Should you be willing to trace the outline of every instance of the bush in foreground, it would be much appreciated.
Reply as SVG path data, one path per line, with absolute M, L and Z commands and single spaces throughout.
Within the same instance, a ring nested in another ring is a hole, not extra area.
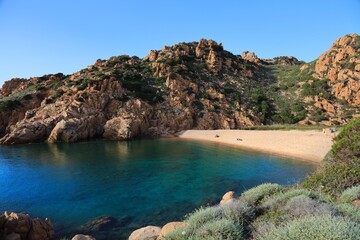
M 290 239 L 313 240 L 318 240 L 333 239 L 340 240 L 359 239 L 360 233 L 360 224 L 345 218 L 336 217 L 329 215 L 325 215 L 323 216 L 317 216 L 307 217 L 296 219 L 278 227 L 270 228 L 266 232 L 262 233 L 258 232 L 256 238 L 256 239 L 261 240 Z
M 215 240 L 229 240 L 234 239 L 239 240 L 244 239 L 242 226 L 236 224 L 232 221 L 227 219 L 221 219 L 221 220 L 210 222 L 204 225 L 200 228 L 196 230 L 195 234 L 194 239 Z
M 360 208 L 355 206 L 351 204 L 340 204 L 336 206 L 336 208 L 337 210 L 344 215 L 345 215 L 359 222 L 360 222 Z
M 262 184 L 256 187 L 246 191 L 241 195 L 240 200 L 248 202 L 252 204 L 256 204 L 260 201 L 266 197 L 282 190 L 282 188 L 279 184 L 265 183 L 266 184 Z
M 333 196 L 338 196 L 347 188 L 360 184 L 360 117 L 347 124 L 341 131 L 336 138 L 336 141 L 332 148 L 331 154 L 323 161 L 322 165 L 317 172 L 308 177 L 302 184 L 305 188 L 324 192 Z
M 321 203 L 320 201 L 312 199 L 306 196 L 302 195 L 294 197 L 287 202 L 283 209 L 286 211 L 289 216 L 296 217 L 312 216 L 317 215 L 332 215 L 337 214 L 337 211 L 330 205 L 325 203 Z
M 285 192 L 274 195 L 268 198 L 262 205 L 262 207 L 267 208 L 278 208 L 279 206 L 283 206 L 288 200 L 294 197 L 302 195 L 303 196 L 315 197 L 313 196 L 315 195 L 311 192 L 305 189 L 293 189 Z
M 255 208 L 247 203 L 240 201 L 235 201 L 224 204 L 224 205 L 198 209 L 193 213 L 189 215 L 185 221 L 188 225 L 186 227 L 177 229 L 166 235 L 166 239 L 172 240 L 193 239 L 229 239 L 227 240 L 236 239 L 243 239 L 248 234 L 249 228 L 248 226 L 255 217 Z
M 355 200 L 360 199 L 360 185 L 346 189 L 342 194 L 341 193 L 340 200 L 344 203 L 350 203 L 354 201 Z

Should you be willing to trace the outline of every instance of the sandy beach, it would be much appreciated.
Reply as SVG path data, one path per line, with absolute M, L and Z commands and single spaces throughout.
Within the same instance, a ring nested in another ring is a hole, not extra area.
M 270 153 L 272 154 L 304 160 L 317 162 L 321 162 L 326 154 L 330 151 L 334 135 L 332 134 L 314 130 L 309 131 L 289 130 L 291 131 L 277 130 L 197 130 L 188 130 L 180 133 L 176 136 L 186 139 L 202 140 L 221 143 L 230 144 L 246 149 Z

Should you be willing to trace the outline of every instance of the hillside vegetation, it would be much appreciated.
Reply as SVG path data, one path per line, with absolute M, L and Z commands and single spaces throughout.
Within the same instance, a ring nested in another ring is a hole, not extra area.
M 0 142 L 7 144 L 38 142 L 72 142 L 96 138 L 104 138 L 118 140 L 125 140 L 143 136 L 155 136 L 171 134 L 188 129 L 242 129 L 256 126 L 280 124 L 321 125 L 343 125 L 360 114 L 360 62 L 359 55 L 360 37 L 355 34 L 349 34 L 337 40 L 330 49 L 313 62 L 307 63 L 298 60 L 294 57 L 284 56 L 271 59 L 259 59 L 254 53 L 244 52 L 241 56 L 230 53 L 215 41 L 202 39 L 198 42 L 181 43 L 158 50 L 151 50 L 148 56 L 142 59 L 125 55 L 113 57 L 107 60 L 97 60 L 95 64 L 70 75 L 57 74 L 27 79 L 13 79 L 6 82 L 0 90 Z

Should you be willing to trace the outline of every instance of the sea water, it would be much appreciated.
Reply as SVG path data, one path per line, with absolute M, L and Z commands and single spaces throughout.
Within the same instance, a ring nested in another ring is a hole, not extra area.
M 38 144 L 7 146 L 0 146 L 0 212 L 9 211 L 29 213 L 33 217 L 50 218 L 54 224 L 58 238 L 80 232 L 79 226 L 100 216 L 111 216 L 121 221 L 116 230 L 96 236 L 100 239 L 126 239 L 133 230 L 148 225 L 162 225 L 168 222 L 183 220 L 184 215 L 201 206 L 217 204 L 224 193 L 231 190 L 239 194 L 245 190 L 262 183 L 269 182 L 289 185 L 298 182 L 314 170 L 318 166 L 310 162 L 287 159 L 260 153 L 246 151 L 227 145 L 177 139 L 160 139 L 156 140 L 139 140 L 124 142 L 94 141 L 69 144 Z

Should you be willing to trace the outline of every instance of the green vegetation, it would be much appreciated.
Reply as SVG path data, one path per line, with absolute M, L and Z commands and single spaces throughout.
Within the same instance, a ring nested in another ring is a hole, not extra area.
M 339 195 L 341 193 L 346 189 L 356 185 L 360 184 L 360 117 L 346 125 L 340 132 L 336 138 L 336 142 L 332 147 L 332 151 L 324 160 L 322 165 L 316 173 L 310 176 L 303 182 L 303 186 L 308 189 L 319 190 L 333 196 Z
M 252 204 L 256 204 L 257 203 L 264 198 L 276 192 L 280 192 L 282 188 L 280 185 L 276 184 L 269 183 L 265 183 L 246 191 L 241 195 L 240 200 L 248 202 Z
M 359 222 L 360 222 L 360 208 L 355 206 L 351 204 L 346 203 L 344 204 L 340 204 L 336 206 L 337 211 L 348 217 L 349 217 Z
M 330 96 L 330 91 L 327 82 L 329 82 L 325 79 L 321 80 L 314 80 L 311 82 L 307 82 L 302 85 L 302 94 L 304 97 L 307 96 L 319 96 L 329 100 Z
M 336 217 L 329 215 L 323 216 L 314 216 L 297 219 L 295 219 L 281 226 L 273 228 L 263 233 L 259 233 L 257 239 L 261 240 L 290 239 L 315 240 L 335 239 L 340 240 L 357 239 L 360 235 L 360 227 L 359 223 L 353 221 L 345 218 Z
M 360 199 L 360 184 L 359 186 L 355 186 L 347 189 L 341 194 L 340 199 L 342 202 L 347 203 L 352 203 L 354 200 L 359 199 Z
M 41 85 L 32 85 L 21 91 L 6 97 L 0 98 L 0 112 L 5 111 L 12 110 L 18 107 L 22 106 L 22 105 L 21 101 L 26 100 L 30 100 L 36 92 L 44 89 L 45 88 Z
M 294 189 L 292 190 L 287 190 L 289 191 L 278 193 L 280 194 L 273 195 L 267 199 L 267 200 L 262 203 L 262 207 L 265 208 L 276 208 L 277 206 L 281 206 L 285 204 L 286 202 L 292 198 L 299 196 L 303 196 L 314 197 L 314 194 L 311 192 L 305 189 Z
M 236 201 L 220 206 L 211 207 L 205 208 L 201 208 L 186 217 L 185 221 L 188 225 L 184 228 L 180 228 L 166 235 L 166 239 L 178 240 L 181 239 L 229 239 L 244 239 L 250 232 L 250 226 L 249 224 L 255 216 L 255 208 L 243 201 Z

